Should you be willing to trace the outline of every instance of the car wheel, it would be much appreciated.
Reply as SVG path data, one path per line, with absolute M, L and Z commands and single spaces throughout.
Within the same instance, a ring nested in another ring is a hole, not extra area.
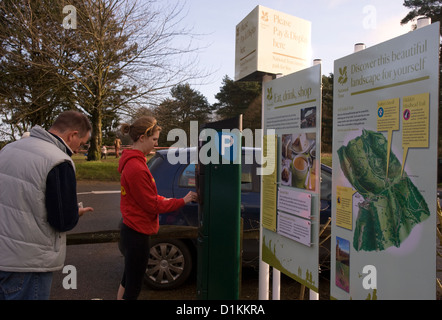
M 192 265 L 192 257 L 189 249 L 183 241 L 174 239 L 169 239 L 167 240 L 152 240 L 149 259 L 144 279 L 146 284 L 153 289 L 170 289 L 178 287 L 186 281 L 191 273 Z

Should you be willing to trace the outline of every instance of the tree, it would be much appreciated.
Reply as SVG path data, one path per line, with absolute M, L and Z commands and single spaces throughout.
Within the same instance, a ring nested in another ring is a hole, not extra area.
M 251 102 L 243 114 L 243 128 L 246 129 L 246 128 L 250 129 L 254 134 L 256 129 L 261 129 L 262 127 L 261 123 L 262 121 L 262 94 L 258 95 L 260 96 L 255 97 Z
M 45 75 L 45 79 L 40 84 L 41 90 L 26 101 L 20 101 L 14 97 L 24 96 L 19 92 L 8 92 L 8 87 L 4 86 L 0 94 L 5 94 L 7 103 L 14 102 L 12 107 L 8 107 L 6 114 L 29 121 L 29 116 L 39 109 L 49 118 L 40 117 L 36 122 L 49 123 L 52 116 L 64 108 L 77 108 L 84 111 L 89 115 L 93 129 L 88 156 L 88 160 L 98 160 L 102 143 L 103 117 L 112 117 L 117 114 L 129 115 L 137 108 L 158 103 L 161 97 L 176 84 L 205 78 L 205 74 L 196 68 L 196 60 L 193 54 L 199 50 L 191 45 L 192 32 L 180 26 L 183 6 L 168 7 L 155 0 L 138 1 L 134 0 L 74 0 L 69 3 L 75 10 L 75 29 L 63 29 L 62 22 L 65 17 L 62 11 L 67 2 L 54 0 L 35 1 L 25 0 L 16 5 L 12 0 L 0 1 L 0 8 L 7 18 L 1 20 L 0 27 L 4 30 L 10 30 L 8 39 L 0 36 L 1 52 L 11 53 L 11 58 L 5 58 L 0 61 L 12 70 L 15 62 L 20 68 L 27 66 L 34 69 L 37 76 Z M 23 30 L 23 39 L 16 45 L 17 30 Z M 45 91 L 55 94 L 41 102 L 36 97 L 42 98 Z M 5 74 L 11 84 L 15 79 L 10 72 Z M 31 105 L 32 112 L 24 112 L 25 103 Z M 21 68 L 16 77 L 26 75 L 26 71 Z M 28 77 L 34 86 L 36 82 L 33 78 Z M 34 51 L 37 55 L 36 59 L 32 57 Z M 54 79 L 55 85 L 48 80 Z M 33 42 L 37 49 L 32 48 Z
M 412 10 L 401 20 L 401 24 L 405 24 L 419 17 L 426 17 L 431 18 L 431 22 L 440 21 L 440 34 L 442 34 L 442 1 L 438 0 L 405 0 L 403 5 Z M 439 80 L 439 124 L 442 123 L 442 82 Z M 440 68 L 440 79 L 442 79 L 442 43 L 440 47 L 441 48 L 439 56 L 440 58 L 439 66 Z M 439 141 L 441 141 L 442 133 L 442 126 L 439 125 Z M 439 158 L 442 158 L 442 145 L 439 145 Z
M 262 85 L 258 82 L 235 82 L 226 75 L 223 79 L 223 84 L 219 92 L 214 96 L 219 102 L 215 103 L 214 106 L 217 116 L 221 119 L 225 119 L 238 116 L 240 114 L 244 115 L 243 120 L 244 118 L 243 124 L 244 128 L 248 128 L 253 130 L 261 127 L 261 103 Z
M 177 6 L 170 8 L 158 6 L 156 1 L 146 1 L 142 2 L 126 0 L 84 0 L 79 1 L 84 7 L 82 12 L 80 8 L 79 30 L 84 43 L 80 47 L 83 52 L 76 77 L 79 81 L 79 97 L 83 98 L 85 110 L 90 114 L 94 132 L 88 154 L 90 160 L 98 159 L 101 142 L 101 129 L 102 118 L 105 113 L 118 111 L 130 114 L 134 108 L 155 103 L 166 91 L 178 83 L 205 76 L 195 66 L 195 60 L 187 56 L 197 50 L 189 46 L 178 48 L 171 45 L 176 38 L 190 36 L 190 31 L 178 27 L 182 7 Z
M 333 81 L 334 81 L 332 72 L 328 76 L 322 75 L 322 121 L 321 144 L 321 152 L 328 153 L 332 153 L 332 146 L 333 138 L 332 140 L 333 130 Z
M 190 121 L 197 121 L 199 126 L 208 121 L 213 108 L 208 102 L 206 98 L 199 92 L 191 88 L 189 84 L 187 83 L 177 85 L 170 90 L 171 97 L 164 100 L 158 107 L 154 108 L 154 115 L 162 129 L 162 134 L 160 135 L 159 144 L 161 146 L 170 146 L 174 141 L 167 141 L 167 135 L 169 131 L 176 128 L 184 130 L 187 136 L 187 145 L 190 146 Z
M 62 7 L 60 1 L 24 1 L 2 0 L 0 5 L 0 109 L 3 125 L 2 133 L 11 140 L 15 140 L 16 135 L 20 135 L 32 126 L 38 124 L 46 128 L 50 125 L 57 114 L 55 108 L 61 109 L 73 108 L 73 98 L 70 92 L 70 86 L 69 79 L 64 77 L 64 71 L 53 66 L 66 63 L 69 58 L 68 51 L 58 45 L 66 40 L 66 34 L 60 30 L 60 22 L 62 18 Z M 44 52 L 50 47 L 53 54 L 49 55 Z
M 426 17 L 431 18 L 432 23 L 433 22 L 442 20 L 442 1 L 438 0 L 404 0 L 403 6 L 412 10 L 401 20 L 401 24 L 406 24 L 411 21 L 419 17 Z M 441 26 L 441 32 L 442 30 L 442 24 Z

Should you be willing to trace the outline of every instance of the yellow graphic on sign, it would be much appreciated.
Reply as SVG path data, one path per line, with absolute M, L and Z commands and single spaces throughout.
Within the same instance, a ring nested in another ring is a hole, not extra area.
M 428 148 L 429 144 L 429 93 L 416 94 L 418 95 L 407 96 L 403 98 L 402 123 L 403 121 L 402 138 L 402 146 L 404 149 L 401 174 L 402 176 L 408 151 L 408 148 Z
M 336 226 L 338 226 L 352 231 L 353 201 L 353 194 L 356 192 L 352 188 L 340 186 L 337 186 L 337 190 L 336 195 L 337 195 L 336 202 Z
M 387 166 L 386 177 L 388 177 L 388 172 L 390 156 L 392 137 L 393 131 L 399 130 L 399 98 L 390 99 L 381 101 L 378 101 L 377 118 L 377 131 L 387 131 L 388 133 Z
M 274 170 L 270 170 L 269 174 L 263 174 L 262 179 L 262 226 L 267 229 L 276 232 L 277 215 L 277 173 L 276 167 L 277 166 L 273 165 Z M 277 139 L 276 135 L 265 135 L 263 141 L 263 158 L 265 158 L 269 161 L 275 161 L 277 144 Z M 271 138 L 274 143 L 269 142 Z M 267 163 L 268 166 L 272 164 Z

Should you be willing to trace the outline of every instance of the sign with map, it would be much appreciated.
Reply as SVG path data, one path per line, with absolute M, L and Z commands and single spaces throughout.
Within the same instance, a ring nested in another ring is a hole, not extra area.
M 337 299 L 435 299 L 436 257 L 436 223 L 438 120 L 439 23 L 435 23 L 335 61 L 333 128 L 332 241 L 330 296 Z

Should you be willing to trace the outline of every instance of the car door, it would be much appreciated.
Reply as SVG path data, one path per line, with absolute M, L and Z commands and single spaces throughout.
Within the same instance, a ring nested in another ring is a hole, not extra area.
M 172 185 L 173 195 L 174 198 L 181 198 L 185 196 L 189 191 L 196 191 L 196 180 L 195 173 L 196 165 L 192 163 L 188 164 L 184 163 L 183 164 L 179 164 L 180 168 L 176 172 Z M 175 224 L 182 225 L 194 226 L 198 226 L 198 202 L 192 202 L 187 204 L 183 207 L 178 210 L 179 211 L 178 215 L 179 221 L 176 221 Z

